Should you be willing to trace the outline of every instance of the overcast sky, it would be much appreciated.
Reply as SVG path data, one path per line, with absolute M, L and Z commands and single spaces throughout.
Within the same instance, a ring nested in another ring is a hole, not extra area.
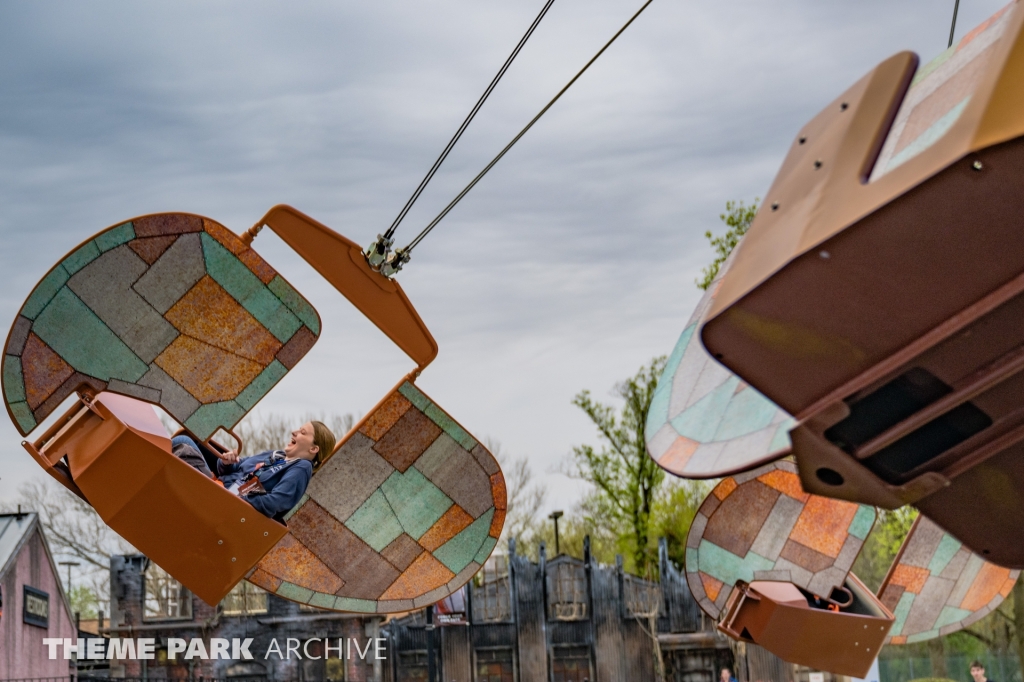
M 400 281 L 440 345 L 440 354 L 418 383 L 477 437 L 497 439 L 513 455 L 528 455 L 551 489 L 550 507 L 572 507 L 581 487 L 554 471 L 575 443 L 596 442 L 594 430 L 570 399 L 584 387 L 609 400 L 610 388 L 656 355 L 669 353 L 699 295 L 693 281 L 713 255 L 702 234 L 718 228 L 726 200 L 763 197 L 797 129 L 874 65 L 901 49 L 914 50 L 926 62 L 946 47 L 953 0 L 827 2 L 807 0 L 656 1 L 416 251 Z M 101 229 L 141 214 L 175 210 L 204 214 L 241 233 L 275 204 L 288 203 L 363 244 L 387 227 L 542 5 L 542 0 L 436 0 L 429 2 L 0 3 L 0 321 L 7 326 L 39 278 L 73 247 Z M 399 232 L 399 244 L 415 235 L 566 82 L 641 4 L 638 0 L 558 0 Z M 319 343 L 256 409 L 298 415 L 311 411 L 363 414 L 412 366 L 411 362 L 267 230 L 253 246 L 315 304 L 325 323 Z M 25 479 L 45 476 L 18 445 L 21 439 L 8 420 L 0 419 L 0 502 L 11 501 Z M 1001 0 L 963 0 L 957 37 L 1001 7 Z

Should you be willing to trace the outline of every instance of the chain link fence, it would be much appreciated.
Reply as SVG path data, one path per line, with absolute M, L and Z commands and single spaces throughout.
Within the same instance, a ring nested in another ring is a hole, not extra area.
M 974 658 L 966 655 L 945 656 L 947 673 L 941 676 L 933 674 L 932 661 L 929 656 L 884 658 L 879 660 L 880 682 L 907 682 L 924 678 L 942 677 L 962 682 L 973 682 L 970 673 L 970 665 Z M 1004 653 L 982 655 L 977 659 L 985 666 L 986 676 L 990 682 L 1023 682 L 1020 662 L 1015 654 Z

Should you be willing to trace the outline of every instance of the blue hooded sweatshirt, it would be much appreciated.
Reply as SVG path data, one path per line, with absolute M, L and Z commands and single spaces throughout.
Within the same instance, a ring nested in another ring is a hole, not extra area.
M 262 485 L 267 492 L 263 494 L 251 494 L 243 498 L 262 514 L 284 523 L 283 516 L 297 504 L 305 492 L 312 475 L 312 463 L 303 459 L 285 461 L 283 451 L 269 451 L 240 460 L 234 464 L 228 464 L 219 460 L 217 464 L 217 475 L 227 489 L 242 481 L 251 473 L 258 470 L 258 477 Z

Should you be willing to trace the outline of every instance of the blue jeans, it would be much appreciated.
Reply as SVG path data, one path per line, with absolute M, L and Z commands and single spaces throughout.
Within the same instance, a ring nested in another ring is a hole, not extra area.
M 209 478 L 214 478 L 213 473 L 205 459 L 199 447 L 191 437 L 184 435 L 180 435 L 172 438 L 172 453 L 180 459 L 202 473 Z

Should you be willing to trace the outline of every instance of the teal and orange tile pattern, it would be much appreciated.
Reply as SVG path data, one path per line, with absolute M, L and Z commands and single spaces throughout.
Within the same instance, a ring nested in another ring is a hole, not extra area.
M 378 613 L 410 610 L 439 600 L 462 587 L 480 568 L 493 550 L 503 527 L 507 504 L 504 478 L 494 457 L 455 421 L 408 380 L 392 391 L 314 476 L 303 499 L 288 515 L 289 534 L 259 562 L 247 579 L 265 589 L 291 600 L 333 610 Z
M 931 147 L 951 130 L 963 113 L 976 90 L 988 83 L 977 75 L 986 61 L 998 52 L 999 39 L 1009 24 L 1011 3 L 1002 8 L 984 22 L 969 32 L 957 43 L 918 70 L 900 106 L 871 174 L 870 181 L 875 181 Z
M 887 643 L 898 644 L 919 642 L 952 633 L 967 627 L 989 614 L 1000 605 L 1010 592 L 1020 572 L 994 565 L 975 554 L 924 516 L 920 516 L 915 522 L 895 562 L 879 591 L 879 599 L 896 616 Z
M 195 435 L 205 440 L 220 427 L 232 428 L 311 348 L 320 332 L 320 318 L 310 304 L 234 233 L 212 220 L 191 214 L 167 213 L 141 217 L 103 231 L 70 254 L 43 278 L 27 299 L 8 337 L 3 363 L 3 391 L 8 410 L 22 435 L 27 435 L 77 389 L 86 385 L 94 392 L 106 390 L 158 404 Z
M 687 582 L 700 607 L 713 618 L 719 617 L 736 582 L 760 580 L 789 582 L 819 595 L 828 596 L 832 588 L 842 585 L 875 521 L 876 513 L 874 507 L 807 494 L 803 491 L 794 464 L 788 461 L 779 461 L 753 471 L 724 479 L 712 490 L 699 509 L 688 535 L 685 561 Z
M 701 343 L 700 332 L 722 280 L 732 262 L 731 257 L 722 267 L 718 275 L 701 300 L 676 345 L 659 381 L 651 404 L 645 429 L 648 452 L 663 469 L 683 478 L 715 478 L 739 472 L 785 455 L 790 449 L 789 431 L 795 422 L 789 415 L 710 356 Z M 742 241 L 734 253 L 743 247 Z

